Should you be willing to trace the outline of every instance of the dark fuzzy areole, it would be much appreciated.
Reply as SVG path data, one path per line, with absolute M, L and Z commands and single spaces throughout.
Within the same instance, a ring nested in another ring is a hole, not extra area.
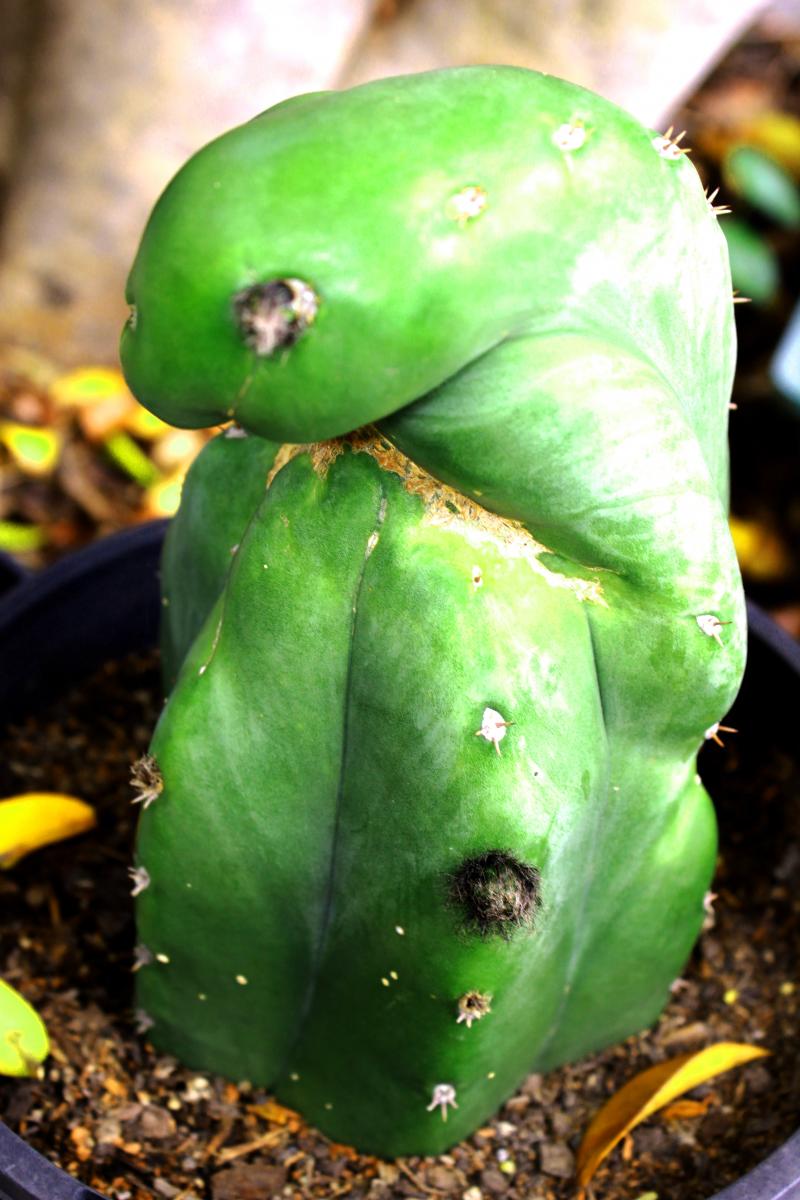
M 468 927 L 484 936 L 498 935 L 509 938 L 516 928 L 533 925 L 540 904 L 539 893 L 540 874 L 537 868 L 521 861 L 508 851 L 490 850 L 478 856 L 465 860 L 450 878 L 450 895 L 452 902 L 462 910 Z
M 316 311 L 316 297 L 312 289 L 297 279 L 277 279 L 266 283 L 257 283 L 238 292 L 233 298 L 233 308 L 235 320 L 246 345 L 260 357 L 269 357 L 278 350 L 291 347 L 303 333 L 314 318 Z

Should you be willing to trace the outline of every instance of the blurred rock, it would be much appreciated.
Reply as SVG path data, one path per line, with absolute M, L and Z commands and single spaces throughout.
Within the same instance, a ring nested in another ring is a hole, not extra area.
M 371 11 L 370 0 L 294 0 L 290 3 L 237 0 L 103 0 L 0 0 L 3 27 L 15 34 L 7 57 L 14 87 L 4 88 L 0 109 L 0 147 L 4 147 L 9 186 L 2 228 L 0 342 L 39 349 L 64 366 L 97 361 L 114 363 L 120 329 L 125 318 L 124 283 L 145 219 L 155 199 L 182 162 L 208 140 L 290 95 L 333 86 L 361 26 Z M 21 139 L 10 110 L 25 78 Z

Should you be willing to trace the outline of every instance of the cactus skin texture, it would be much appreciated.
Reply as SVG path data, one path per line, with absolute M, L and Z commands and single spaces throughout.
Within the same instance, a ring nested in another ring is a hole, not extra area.
M 184 658 L 213 605 L 221 593 L 232 559 L 248 524 L 265 493 L 267 479 L 279 449 L 278 445 L 262 438 L 249 436 L 237 427 L 231 427 L 211 441 L 192 464 L 183 488 L 180 508 L 167 531 L 161 565 L 163 611 L 161 625 L 162 668 L 167 691 L 173 686 Z
M 734 699 L 744 666 L 745 626 L 741 581 L 727 527 L 727 411 L 735 355 L 730 280 L 724 241 L 689 160 L 615 107 L 576 86 L 519 69 L 487 67 L 424 74 L 288 101 L 209 145 L 179 173 L 155 208 L 130 278 L 135 312 L 123 336 L 124 369 L 138 397 L 169 421 L 196 426 L 234 417 L 252 436 L 292 444 L 256 463 L 250 492 L 236 463 L 194 468 L 165 567 L 170 606 L 192 603 L 191 554 L 215 564 L 170 652 L 183 667 L 152 741 L 165 788 L 141 816 L 136 859 L 150 879 L 137 901 L 143 965 L 136 982 L 154 1042 L 192 1065 L 268 1085 L 333 1138 L 382 1155 L 439 1152 L 483 1123 L 528 1072 L 576 1058 L 653 1022 L 698 933 L 716 850 L 714 811 L 696 773 L 697 748 Z M 234 506 L 223 537 L 203 516 Z M 273 457 L 266 491 L 256 476 Z

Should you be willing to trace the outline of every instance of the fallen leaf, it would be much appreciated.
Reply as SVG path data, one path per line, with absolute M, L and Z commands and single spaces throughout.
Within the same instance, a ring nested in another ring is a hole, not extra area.
M 248 1106 L 248 1111 L 276 1124 L 285 1125 L 295 1132 L 302 1127 L 303 1121 L 299 1113 L 271 1100 L 267 1101 L 261 1104 Z
M 105 439 L 103 443 L 106 452 L 115 465 L 143 488 L 149 488 L 160 480 L 160 472 L 147 455 L 129 435 L 122 431 L 117 431 Z
M 742 197 L 753 207 L 781 226 L 794 230 L 800 227 L 800 192 L 788 172 L 773 158 L 756 147 L 742 144 L 730 148 L 722 163 L 723 180 L 728 187 Z
M 785 579 L 792 567 L 791 556 L 778 534 L 772 529 L 761 521 L 737 517 L 732 515 L 729 520 L 730 529 L 740 567 L 745 574 L 754 580 L 771 582 Z
M 37 1075 L 41 1063 L 49 1054 L 49 1045 L 47 1031 L 41 1019 L 29 1003 L 10 985 L 0 979 L 0 1074 L 19 1077 Z
M 341 1158 L 348 1159 L 354 1159 L 358 1157 L 358 1153 L 352 1145 L 334 1142 L 327 1143 L 327 1152 L 329 1157 L 333 1159 Z
M 131 396 L 121 372 L 112 368 L 93 366 L 94 367 L 79 368 L 59 377 L 50 383 L 49 392 L 55 402 L 60 406 L 67 408 L 79 408 L 101 402 L 120 395 Z
M 738 131 L 740 140 L 758 147 L 769 154 L 800 179 L 800 119 L 792 114 L 771 110 L 752 117 L 741 125 Z
M 135 406 L 134 398 L 128 393 L 120 392 L 101 399 L 78 410 L 78 423 L 85 438 L 91 442 L 101 442 L 114 433 L 124 428 L 129 415 Z
M 32 426 L 10 421 L 1 421 L 0 426 L 0 439 L 6 447 L 18 468 L 26 474 L 37 477 L 45 477 L 51 474 L 57 464 L 62 444 L 60 435 L 54 430 Z
M 634 1077 L 599 1110 L 586 1131 L 577 1155 L 577 1180 L 579 1188 L 586 1186 L 603 1160 L 627 1133 L 647 1117 L 679 1096 L 720 1073 L 769 1053 L 761 1048 L 739 1043 L 719 1042 L 704 1049 L 671 1059 L 647 1069 Z
M 48 539 L 47 531 L 40 526 L 25 524 L 20 522 L 0 520 L 0 550 L 15 554 L 21 554 L 39 549 L 47 543 Z
M 154 519 L 172 516 L 177 510 L 180 502 L 186 470 L 185 466 L 146 489 L 140 513 L 141 520 Z
M 143 440 L 154 440 L 172 431 L 173 427 L 169 425 L 136 402 L 126 417 L 125 427 L 130 434 Z M 207 440 L 207 433 L 204 438 Z
M 9 868 L 30 852 L 50 843 L 84 832 L 97 824 L 94 808 L 77 798 L 56 793 L 30 793 L 0 800 L 0 868 Z
M 181 468 L 187 469 L 189 465 L 206 444 L 207 438 L 204 431 L 178 429 L 168 431 L 153 443 L 152 459 L 162 471 L 169 472 Z
M 662 1110 L 662 1118 L 666 1121 L 691 1119 L 703 1116 L 717 1098 L 713 1093 L 700 1100 L 694 1100 L 686 1098 L 674 1101 Z

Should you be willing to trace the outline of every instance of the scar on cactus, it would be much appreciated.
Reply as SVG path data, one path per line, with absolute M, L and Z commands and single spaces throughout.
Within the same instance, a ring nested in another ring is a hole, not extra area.
M 458 1010 L 457 1024 L 465 1023 L 469 1030 L 473 1021 L 478 1020 L 491 1012 L 491 996 L 474 990 L 470 990 L 460 997 L 457 1004 Z
M 260 357 L 269 357 L 278 350 L 293 346 L 315 318 L 318 306 L 318 297 L 309 284 L 297 279 L 289 278 L 254 284 L 237 293 L 232 300 L 236 323 L 246 345 Z
M 517 928 L 533 926 L 540 903 L 539 892 L 540 872 L 534 867 L 521 861 L 508 851 L 492 850 L 472 858 L 466 859 L 451 877 L 450 886 L 451 901 L 463 911 L 467 927 L 485 936 L 498 935 L 507 939 Z
M 163 779 L 157 762 L 154 756 L 146 753 L 131 766 L 130 781 L 135 793 L 132 803 L 136 804 L 141 803 L 144 809 L 148 808 L 150 804 L 159 797 L 163 789 Z

